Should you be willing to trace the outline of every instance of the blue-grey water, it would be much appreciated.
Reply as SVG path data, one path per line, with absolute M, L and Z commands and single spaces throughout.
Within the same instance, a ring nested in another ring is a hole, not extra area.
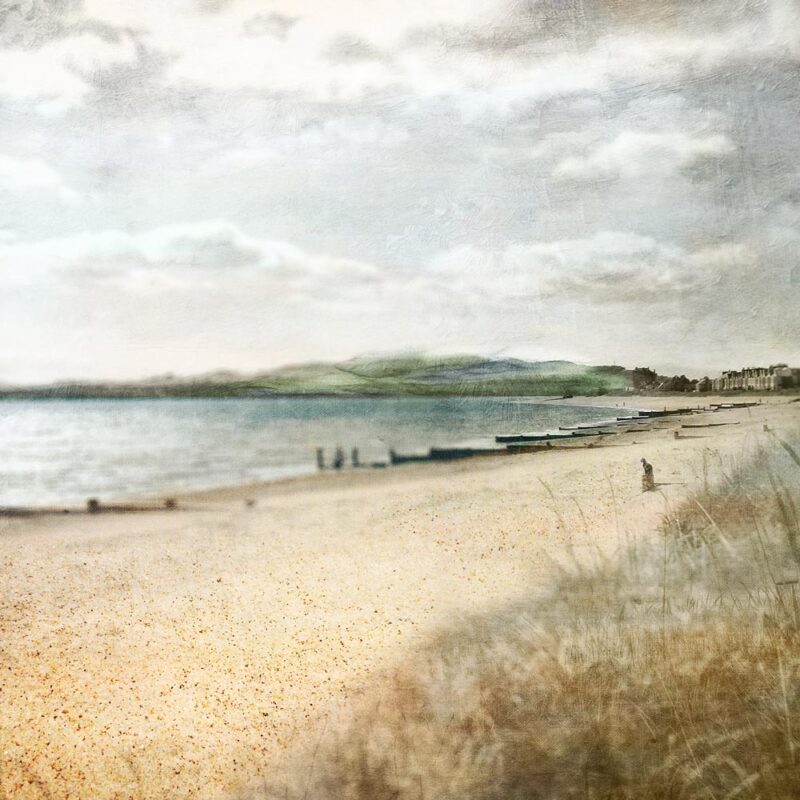
M 341 398 L 97 400 L 0 401 L 0 506 L 34 506 L 82 502 L 89 496 L 110 500 L 185 489 L 228 485 L 310 473 L 316 470 L 315 449 L 324 446 L 328 460 L 338 443 L 348 453 L 357 446 L 362 463 L 387 461 L 389 447 L 401 452 L 425 452 L 428 447 L 453 445 L 492 446 L 494 434 L 524 431 L 548 431 L 564 425 L 607 419 L 614 414 L 609 409 L 555 405 L 514 398 Z

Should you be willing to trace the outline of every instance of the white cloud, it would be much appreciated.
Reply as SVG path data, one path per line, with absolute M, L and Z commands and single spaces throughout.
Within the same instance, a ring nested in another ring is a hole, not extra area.
M 19 158 L 0 154 L 0 192 L 7 192 L 13 195 L 22 196 L 32 192 L 54 196 L 64 203 L 73 204 L 79 201 L 80 197 L 79 193 L 69 186 L 58 172 L 40 158 Z
M 0 48 L 0 96 L 40 101 L 41 111 L 46 114 L 58 113 L 81 104 L 90 87 L 85 77 L 116 63 L 134 63 L 137 57 L 135 43 L 128 35 L 113 41 L 88 31 L 51 41 L 35 50 L 18 47 Z
M 747 246 L 729 244 L 706 247 L 693 252 L 632 233 L 606 231 L 589 238 L 527 244 L 513 244 L 500 251 L 487 251 L 465 246 L 442 254 L 432 262 L 433 274 L 470 292 L 475 299 L 484 297 L 486 302 L 501 305 L 513 299 L 549 304 L 571 302 L 589 305 L 647 304 L 684 302 L 690 295 L 711 286 L 727 273 L 754 266 L 755 257 Z
M 625 130 L 620 133 L 610 142 L 600 145 L 583 156 L 572 156 L 564 159 L 553 169 L 556 177 L 587 181 L 659 175 L 663 176 L 706 159 L 719 159 L 731 154 L 735 148 L 727 136 L 720 134 L 693 136 L 681 131 L 647 131 Z
M 251 236 L 226 221 L 214 220 L 200 223 L 166 226 L 135 234 L 114 230 L 86 233 L 36 242 L 0 240 L 0 276 L 8 283 L 28 283 L 40 281 L 45 292 L 49 281 L 87 288 L 118 285 L 133 291 L 171 291 L 179 288 L 190 289 L 199 285 L 210 289 L 234 282 L 258 290 L 282 290 L 286 300 L 325 296 L 332 301 L 362 292 L 364 287 L 380 284 L 381 274 L 377 267 L 355 260 L 310 254 L 291 244 Z
M 631 233 L 606 231 L 589 238 L 510 245 L 497 251 L 466 246 L 447 251 L 415 269 L 398 270 L 352 259 L 309 253 L 293 244 L 248 235 L 235 225 L 220 220 L 191 224 L 167 226 L 135 234 L 111 230 L 34 242 L 0 237 L 0 278 L 8 284 L 50 282 L 85 287 L 119 285 L 152 291 L 239 286 L 250 291 L 279 292 L 284 301 L 316 299 L 331 303 L 399 296 L 416 299 L 435 293 L 456 305 L 472 303 L 495 309 L 516 300 L 544 303 L 574 302 L 591 305 L 685 302 L 687 297 L 729 279 L 745 277 L 759 259 L 752 248 L 742 243 L 715 244 L 692 251 Z

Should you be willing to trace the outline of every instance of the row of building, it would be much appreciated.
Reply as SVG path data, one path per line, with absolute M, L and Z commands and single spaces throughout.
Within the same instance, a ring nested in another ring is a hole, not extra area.
M 772 391 L 800 387 L 800 368 L 791 368 L 784 364 L 777 364 L 767 367 L 751 367 L 740 370 L 726 370 L 719 377 L 714 379 L 704 378 L 698 381 L 695 391 L 701 391 Z

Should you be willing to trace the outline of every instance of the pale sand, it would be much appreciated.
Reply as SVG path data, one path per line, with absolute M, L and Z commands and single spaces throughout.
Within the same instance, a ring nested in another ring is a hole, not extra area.
M 546 582 L 554 563 L 601 548 L 607 553 L 655 530 L 664 509 L 702 481 L 704 459 L 739 455 L 763 437 L 764 422 L 780 432 L 800 421 L 800 405 L 773 398 L 759 408 L 708 415 L 709 421 L 740 421 L 737 425 L 672 433 L 681 421 L 659 422 L 660 431 L 612 437 L 609 446 L 340 474 L 186 496 L 179 511 L 121 515 L 69 515 L 0 520 L 0 700 L 0 779 L 7 798 L 214 798 L 267 769 L 281 769 L 290 741 L 319 730 L 331 701 L 368 688 L 419 641 L 463 613 L 484 612 L 522 598 Z M 639 457 L 654 463 L 657 481 L 671 483 L 657 493 L 641 494 Z M 647 400 L 604 398 L 605 405 L 686 406 L 686 398 Z

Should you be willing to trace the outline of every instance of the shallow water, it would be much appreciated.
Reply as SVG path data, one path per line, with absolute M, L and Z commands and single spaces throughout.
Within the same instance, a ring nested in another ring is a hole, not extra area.
M 518 398 L 354 398 L 196 399 L 123 400 L 45 400 L 0 402 L 0 506 L 30 506 L 82 502 L 89 496 L 107 499 L 186 489 L 228 485 L 310 473 L 316 469 L 315 448 L 324 447 L 328 461 L 338 443 L 349 453 L 357 446 L 362 463 L 387 461 L 389 447 L 401 452 L 425 452 L 428 447 L 456 445 L 492 446 L 497 433 L 552 430 L 561 425 L 608 419 L 614 412 L 606 408 L 561 406 Z

